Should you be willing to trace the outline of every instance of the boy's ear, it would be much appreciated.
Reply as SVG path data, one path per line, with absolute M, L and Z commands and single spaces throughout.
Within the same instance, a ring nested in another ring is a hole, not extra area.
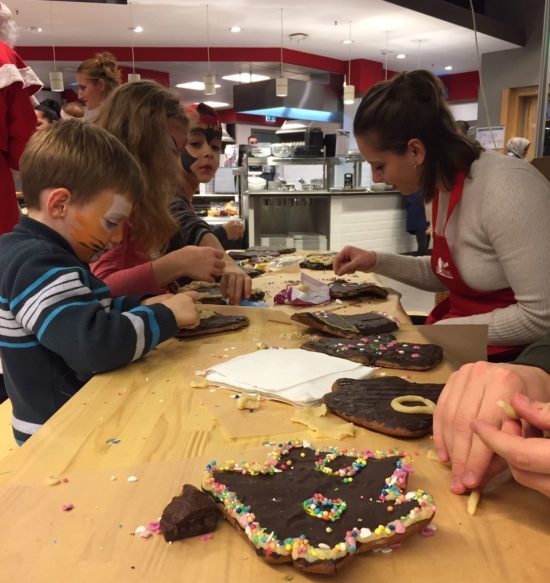
M 72 197 L 71 192 L 65 188 L 57 188 L 52 190 L 47 194 L 44 207 L 47 213 L 52 219 L 60 219 L 65 217 L 67 213 L 70 202 L 71 204 Z

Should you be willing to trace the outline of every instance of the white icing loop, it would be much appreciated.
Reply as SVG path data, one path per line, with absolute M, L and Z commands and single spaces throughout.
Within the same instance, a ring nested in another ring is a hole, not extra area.
M 391 408 L 398 412 L 412 414 L 433 414 L 436 405 L 433 401 L 418 395 L 405 395 L 394 398 L 391 402 Z M 409 403 L 411 402 L 423 403 L 420 405 L 406 405 L 403 403 Z

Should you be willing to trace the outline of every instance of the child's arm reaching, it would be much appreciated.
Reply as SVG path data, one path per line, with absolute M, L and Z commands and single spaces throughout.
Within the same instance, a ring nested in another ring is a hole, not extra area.
M 10 310 L 21 329 L 21 338 L 34 336 L 40 344 L 62 357 L 81 379 L 93 374 L 117 368 L 137 359 L 176 333 L 181 315 L 177 310 L 185 312 L 184 322 L 193 321 L 192 308 L 188 305 L 190 300 L 182 300 L 184 306 L 157 303 L 150 305 L 140 305 L 126 311 L 118 309 L 126 302 L 133 302 L 132 298 L 120 301 L 118 306 L 111 300 L 108 287 L 90 274 L 88 270 L 75 264 L 70 256 L 38 255 L 29 259 L 12 280 Z

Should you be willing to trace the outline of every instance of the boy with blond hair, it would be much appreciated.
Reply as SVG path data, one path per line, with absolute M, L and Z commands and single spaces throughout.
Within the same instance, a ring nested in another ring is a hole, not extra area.
M 141 173 L 135 160 L 118 140 L 101 128 L 76 121 L 63 121 L 33 136 L 21 159 L 21 173 L 28 216 L 22 216 L 14 231 L 0 238 L 0 348 L 8 394 L 13 404 L 13 432 L 19 444 L 34 433 L 95 374 L 118 368 L 137 359 L 176 333 L 178 328 L 197 326 L 198 318 L 194 294 L 184 294 L 150 297 L 126 296 L 111 298 L 109 288 L 89 271 L 88 264 L 121 240 L 123 227 L 143 189 Z

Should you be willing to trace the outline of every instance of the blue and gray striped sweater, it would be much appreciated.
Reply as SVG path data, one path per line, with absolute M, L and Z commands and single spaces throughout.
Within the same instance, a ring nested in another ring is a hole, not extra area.
M 24 441 L 31 435 L 95 374 L 118 368 L 137 359 L 177 332 L 176 321 L 171 311 L 163 305 L 140 306 L 141 297 L 131 296 L 111 298 L 109 289 L 103 282 L 92 275 L 87 266 L 76 257 L 67 241 L 59 234 L 42 223 L 27 217 L 22 217 L 13 232 L 0 238 L 0 350 L 7 391 L 13 406 L 13 429 L 16 439 Z

